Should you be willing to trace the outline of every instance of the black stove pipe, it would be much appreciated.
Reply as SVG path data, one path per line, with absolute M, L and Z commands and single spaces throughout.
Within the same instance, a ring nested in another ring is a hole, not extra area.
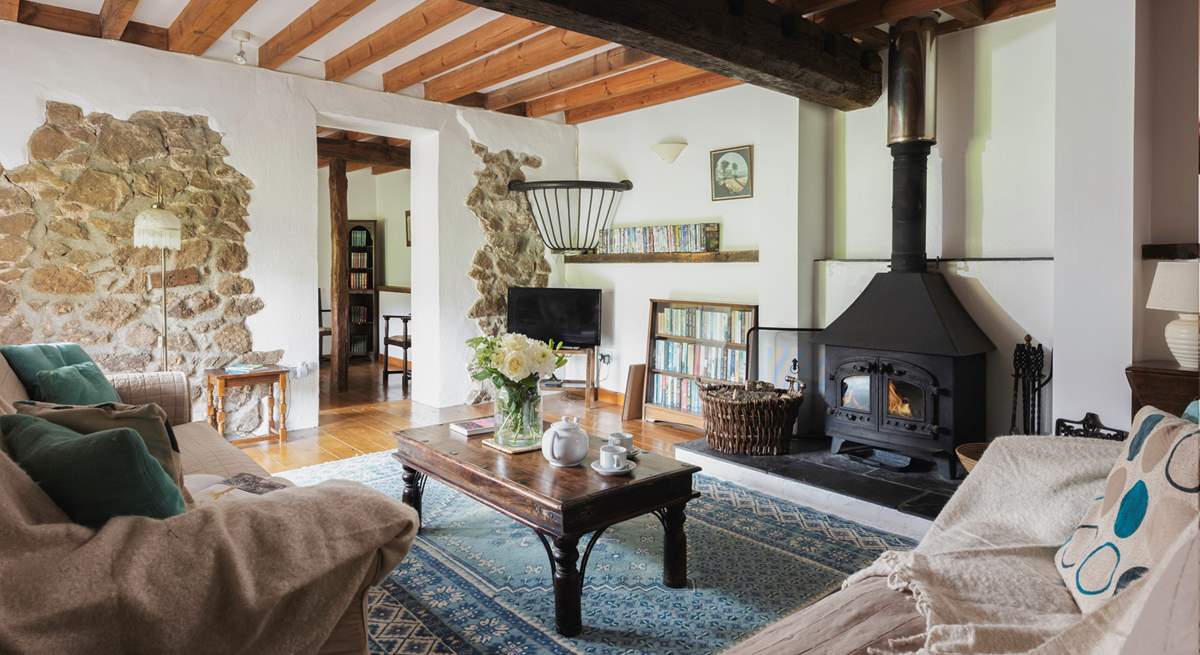
M 936 141 L 936 17 L 926 16 L 903 19 L 893 26 L 890 34 L 888 103 L 889 109 L 888 143 L 893 159 L 892 220 L 892 243 L 891 270 L 898 272 L 923 272 L 928 267 L 925 247 L 926 233 L 927 159 L 932 146 Z

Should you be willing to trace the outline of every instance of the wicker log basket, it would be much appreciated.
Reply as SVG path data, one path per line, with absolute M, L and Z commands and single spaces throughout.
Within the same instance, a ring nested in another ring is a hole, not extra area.
M 753 455 L 778 455 L 787 453 L 790 440 L 803 398 L 803 389 L 798 392 L 785 391 L 765 382 L 749 382 L 744 385 L 714 384 L 701 385 L 700 395 L 707 442 L 710 448 L 721 453 Z

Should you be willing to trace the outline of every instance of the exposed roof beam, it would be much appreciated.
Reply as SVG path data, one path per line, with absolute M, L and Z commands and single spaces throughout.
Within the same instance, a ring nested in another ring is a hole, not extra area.
M 299 53 L 322 37 L 371 4 L 375 0 L 319 0 L 258 48 L 258 63 L 260 67 L 275 69 Z
M 769 1 L 787 11 L 800 15 L 805 15 L 817 12 L 823 11 L 853 2 L 856 0 L 769 0 Z
M 425 99 L 447 102 L 515 77 L 558 62 L 575 55 L 603 46 L 607 43 L 602 39 L 556 28 L 540 34 L 464 67 L 452 71 L 425 83 Z
M 86 36 L 101 37 L 101 17 L 96 14 L 24 0 L 20 3 L 19 22 L 43 28 Z M 120 39 L 124 41 L 158 49 L 167 49 L 168 39 L 167 30 L 160 27 L 133 22 L 129 22 Z
M 169 42 L 169 50 L 196 55 L 203 55 L 219 37 L 223 34 L 255 4 L 255 0 L 190 0 L 168 28 Z
M 17 21 L 19 16 L 20 0 L 0 0 L 0 20 Z
M 511 106 L 578 85 L 660 60 L 657 56 L 623 46 L 614 48 L 587 58 L 512 84 L 487 94 L 484 106 L 493 110 Z
M 834 33 L 765 0 L 741 0 L 734 2 L 683 0 L 645 0 L 638 2 L 598 2 L 594 0 L 465 0 L 474 4 L 587 34 L 632 47 L 682 63 L 840 109 L 857 109 L 873 105 L 882 93 L 882 63 L 877 52 L 861 47 L 848 37 Z
M 984 5 L 983 0 L 968 0 L 959 4 L 945 6 L 940 9 L 954 19 L 960 21 L 967 26 L 976 26 L 982 24 L 985 19 Z
M 500 49 L 545 29 L 546 25 L 513 16 L 501 16 L 472 31 L 454 39 L 386 72 L 383 76 L 384 91 L 398 91 L 441 74 L 456 67 Z
M 939 23 L 938 28 L 938 34 L 946 34 L 977 26 L 981 24 L 988 24 L 1054 7 L 1055 0 L 989 0 L 984 3 L 984 20 L 980 23 L 970 24 L 962 20 L 956 19 Z
M 870 28 L 883 23 L 894 23 L 901 19 L 942 8 L 946 8 L 963 3 L 967 0 L 859 0 L 855 2 L 814 15 L 814 20 L 823 27 L 843 33 Z
M 393 166 L 407 168 L 410 164 L 410 150 L 383 143 L 374 143 L 358 141 L 333 139 L 317 137 L 317 153 L 319 158 L 326 159 L 341 159 L 373 165 Z
M 124 32 L 140 0 L 105 0 L 99 12 L 101 27 L 101 37 L 109 39 L 120 39 Z
M 576 109 L 571 109 L 566 112 L 566 120 L 570 125 L 606 117 L 718 90 L 741 84 L 741 81 L 712 73 L 702 73 L 697 76 L 641 92 L 611 99 Z
M 581 107 L 617 97 L 647 90 L 693 77 L 704 72 L 687 65 L 669 61 L 663 61 L 614 76 L 530 101 L 527 106 L 527 114 L 532 117 L 538 117 L 573 108 Z
M 850 36 L 854 38 L 864 46 L 878 50 L 889 48 L 890 38 L 889 33 L 876 27 L 872 27 L 861 30 L 850 32 Z
M 330 80 L 342 80 L 474 10 L 473 7 L 454 0 L 426 0 L 420 4 L 373 33 L 365 37 L 325 62 L 325 79 Z

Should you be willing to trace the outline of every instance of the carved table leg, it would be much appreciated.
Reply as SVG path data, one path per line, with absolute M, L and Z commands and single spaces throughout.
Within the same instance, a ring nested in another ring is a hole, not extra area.
M 219 434 L 224 438 L 225 432 L 226 415 L 225 406 L 226 382 L 218 378 L 216 388 L 218 407 L 216 416 L 217 428 Z
M 578 537 L 553 537 L 549 548 L 553 567 L 553 578 L 555 602 L 556 629 L 559 634 L 570 637 L 578 635 L 582 628 L 581 604 L 582 588 L 582 574 L 577 565 L 579 556 L 578 545 Z
M 685 588 L 687 584 L 687 544 L 684 526 L 685 517 L 684 510 L 685 505 L 681 503 L 667 507 L 657 513 L 663 525 L 665 531 L 663 558 L 663 584 L 672 588 Z
M 206 379 L 205 386 L 205 395 L 207 402 L 207 410 L 206 414 L 209 425 L 216 429 L 216 412 L 214 390 L 214 386 L 211 379 Z
M 279 379 L 280 394 L 279 409 L 279 426 L 278 433 L 280 442 L 286 442 L 288 438 L 286 420 L 288 409 L 287 397 L 288 375 L 286 372 L 280 374 Z
M 402 494 L 402 502 L 412 507 L 417 511 L 419 518 L 421 517 L 422 507 L 422 499 L 424 483 L 424 476 L 421 472 L 407 466 L 403 466 L 403 471 L 402 478 L 405 484 Z

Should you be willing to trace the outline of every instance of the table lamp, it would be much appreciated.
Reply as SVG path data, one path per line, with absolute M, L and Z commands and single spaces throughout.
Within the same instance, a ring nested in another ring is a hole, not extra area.
M 135 247 L 159 248 L 161 252 L 162 320 L 162 353 L 161 370 L 166 371 L 168 351 L 167 342 L 167 250 L 176 251 L 181 250 L 181 221 L 175 214 L 163 208 L 161 197 L 158 201 L 135 217 L 133 238 Z
M 1180 366 L 1189 369 L 1197 369 L 1200 364 L 1200 323 L 1197 318 L 1200 311 L 1200 261 L 1162 261 L 1157 264 L 1146 308 L 1176 312 L 1180 315 L 1166 325 L 1164 332 L 1168 347 Z

